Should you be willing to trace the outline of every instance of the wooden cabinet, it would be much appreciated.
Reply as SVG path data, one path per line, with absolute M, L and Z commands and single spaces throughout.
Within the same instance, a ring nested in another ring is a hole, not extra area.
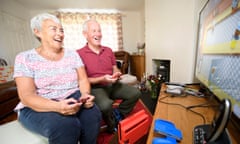
M 7 116 L 12 113 L 13 113 L 13 110 L 19 101 L 18 96 L 17 89 L 14 81 L 9 81 L 11 82 L 5 82 L 7 83 L 0 84 L 0 120 L 4 119 Z
M 136 76 L 139 81 L 141 80 L 141 78 L 145 72 L 145 55 L 131 55 L 130 64 L 130 66 L 131 74 Z

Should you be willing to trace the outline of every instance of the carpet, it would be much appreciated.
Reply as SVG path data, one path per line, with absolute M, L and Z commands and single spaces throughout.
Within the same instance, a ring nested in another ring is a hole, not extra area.
M 97 144 L 117 144 L 118 142 L 118 135 L 117 131 L 115 134 L 110 134 L 106 132 L 100 132 L 99 136 L 98 137 Z M 144 110 L 146 112 L 150 119 L 151 122 L 152 120 L 152 115 L 149 111 L 148 109 L 140 99 L 136 104 L 133 110 L 126 118 L 141 110 Z M 144 141 L 143 143 L 145 143 Z M 150 127 L 149 128 L 150 130 Z

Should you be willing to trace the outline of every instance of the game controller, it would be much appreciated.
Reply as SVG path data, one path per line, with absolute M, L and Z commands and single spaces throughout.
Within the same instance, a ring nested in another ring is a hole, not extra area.
M 111 78 L 114 79 L 119 78 L 121 75 L 121 73 L 117 72 L 119 73 L 114 73 Z
M 80 98 L 79 102 L 84 103 L 82 104 L 86 103 L 86 101 L 90 98 L 88 97 L 84 98 Z
M 88 97 L 84 98 L 82 98 L 77 101 L 77 103 L 82 103 L 82 104 L 86 103 L 86 101 L 90 98 Z M 70 102 L 67 104 L 75 104 L 75 102 Z
M 152 142 L 152 144 L 177 144 L 177 143 L 176 139 L 169 137 L 160 137 L 162 138 L 158 137 L 160 138 L 154 138 Z

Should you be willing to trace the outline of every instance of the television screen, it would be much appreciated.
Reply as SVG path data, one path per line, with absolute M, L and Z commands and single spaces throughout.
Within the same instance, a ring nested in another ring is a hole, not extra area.
M 239 0 L 208 0 L 200 12 L 199 19 L 198 35 L 197 54 L 196 76 L 204 86 L 206 86 L 213 94 L 217 96 L 220 100 L 226 98 L 230 99 L 233 106 L 233 111 L 240 119 L 240 5 Z

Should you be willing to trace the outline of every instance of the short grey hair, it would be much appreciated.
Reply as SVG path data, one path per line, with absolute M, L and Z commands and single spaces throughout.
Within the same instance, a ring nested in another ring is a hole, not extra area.
M 41 13 L 43 14 L 39 14 L 35 16 L 31 19 L 31 23 L 30 26 L 31 24 L 31 29 L 36 38 L 40 41 L 41 40 L 37 37 L 36 36 L 34 32 L 34 29 L 38 29 L 36 30 L 41 31 L 42 27 L 42 25 L 43 21 L 47 20 L 50 19 L 48 20 L 53 20 L 54 22 L 59 24 L 61 23 L 59 19 L 54 15 L 47 13 Z
M 88 30 L 88 23 L 91 22 L 95 22 L 99 24 L 99 22 L 97 20 L 93 19 L 89 19 L 87 20 L 83 23 L 82 30 L 82 31 L 87 32 Z

